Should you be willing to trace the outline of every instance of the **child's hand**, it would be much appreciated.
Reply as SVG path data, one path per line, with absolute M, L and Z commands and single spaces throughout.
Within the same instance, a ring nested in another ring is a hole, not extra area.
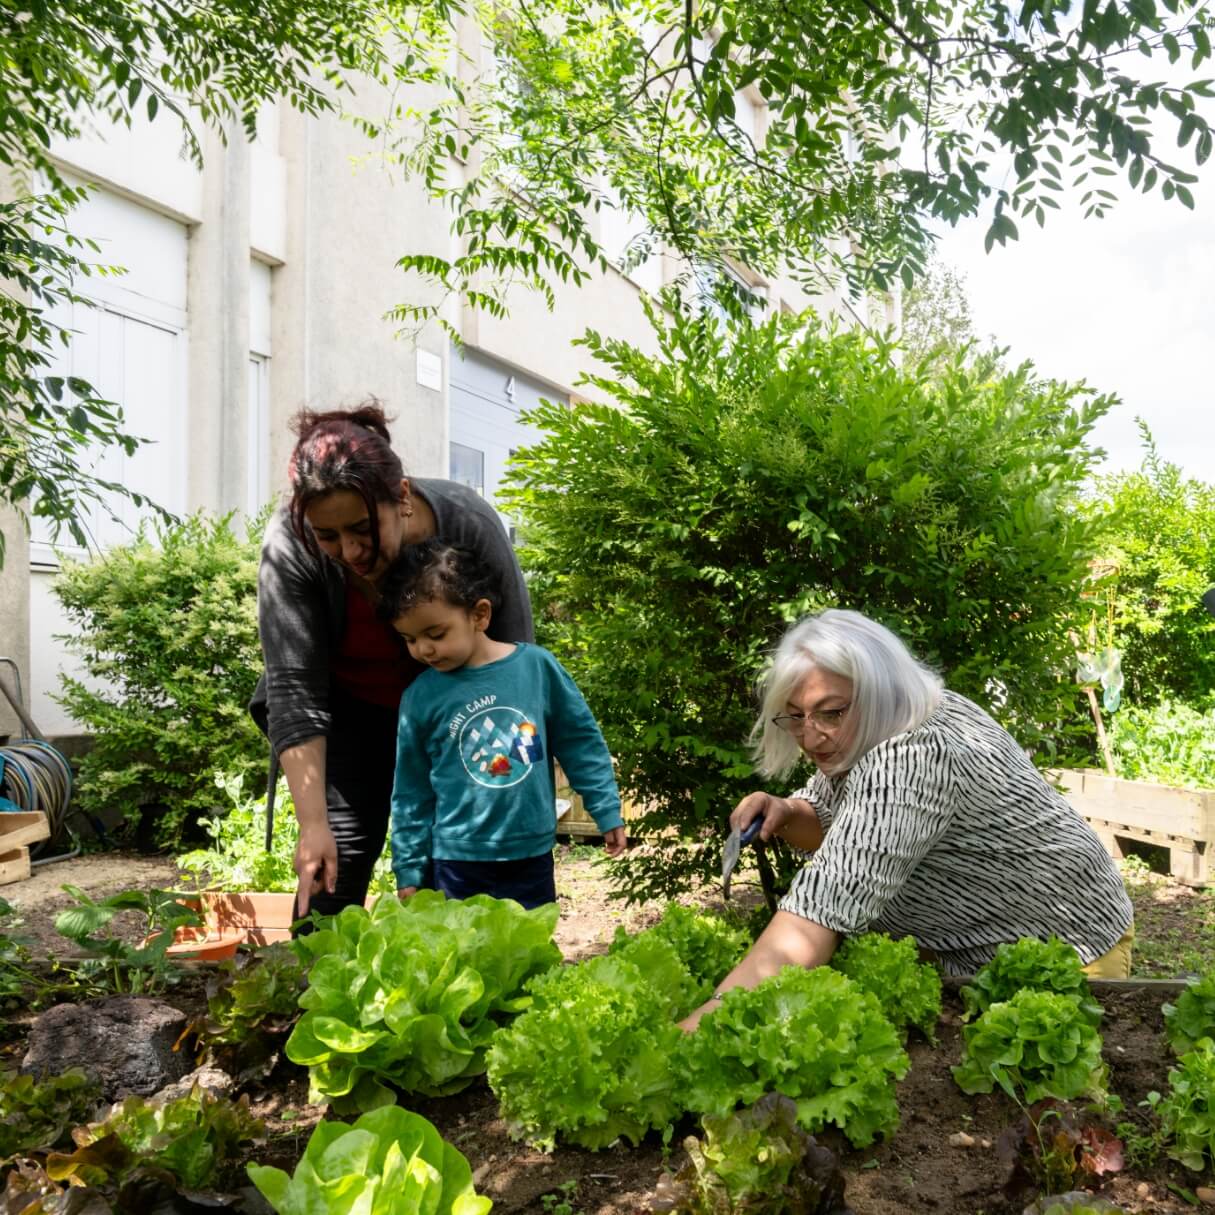
M 408 898 L 417 892 L 418 888 L 419 887 L 413 886 L 402 888 L 398 888 L 397 895 L 399 899 L 404 900 Z
M 608 856 L 615 857 L 623 853 L 627 846 L 627 835 L 625 827 L 621 826 L 612 829 L 604 834 L 604 849 Z

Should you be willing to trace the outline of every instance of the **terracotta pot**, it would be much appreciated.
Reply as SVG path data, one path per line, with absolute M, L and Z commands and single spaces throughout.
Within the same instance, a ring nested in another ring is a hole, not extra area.
M 222 931 L 238 930 L 249 944 L 259 945 L 289 939 L 293 917 L 295 894 L 288 892 L 203 892 L 202 897 L 205 921 Z
M 220 960 L 234 957 L 238 948 L 245 938 L 243 931 L 234 929 L 221 930 L 207 927 L 183 926 L 175 930 L 173 942 L 165 952 L 170 959 Z

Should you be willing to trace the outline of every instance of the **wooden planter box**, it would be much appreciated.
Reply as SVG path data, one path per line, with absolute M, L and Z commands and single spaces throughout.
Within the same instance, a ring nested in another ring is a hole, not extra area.
M 1184 883 L 1199 886 L 1215 884 L 1215 871 L 1212 867 L 1215 837 L 1215 791 L 1186 789 L 1112 777 L 1099 770 L 1063 770 L 1055 773 L 1059 787 L 1073 807 L 1089 822 L 1115 858 L 1124 855 L 1121 840 L 1133 840 L 1167 849 L 1171 875 Z

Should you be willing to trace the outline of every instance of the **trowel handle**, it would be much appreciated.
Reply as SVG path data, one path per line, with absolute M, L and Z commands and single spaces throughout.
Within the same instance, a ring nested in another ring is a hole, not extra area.
M 751 821 L 740 835 L 740 844 L 743 846 L 750 844 L 756 837 L 761 829 L 765 820 L 762 814 Z

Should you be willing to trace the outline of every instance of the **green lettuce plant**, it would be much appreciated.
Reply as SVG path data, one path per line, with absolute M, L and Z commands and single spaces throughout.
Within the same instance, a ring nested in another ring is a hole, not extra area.
M 1126 1209 L 1086 1191 L 1073 1191 L 1065 1194 L 1046 1197 L 1038 1199 L 1025 1208 L 1023 1215 L 1126 1215 Z
M 686 1106 L 694 1112 L 722 1117 L 741 1104 L 752 1104 L 767 1092 L 780 1092 L 797 1102 L 799 1125 L 812 1132 L 834 1124 L 857 1146 L 867 1146 L 877 1135 L 892 1133 L 900 1120 L 893 1087 L 910 1065 L 898 1035 L 873 995 L 829 966 L 808 970 L 791 965 L 751 990 L 739 988 L 726 992 L 720 1006 L 702 1019 L 697 1031 L 681 1041 L 677 1063 Z
M 693 910 L 669 901 L 658 924 L 631 937 L 622 926 L 618 927 L 609 953 L 627 951 L 635 940 L 652 935 L 669 943 L 697 985 L 697 993 L 693 1006 L 701 1004 L 741 958 L 750 942 L 746 932 L 730 925 L 720 917 Z
M 526 911 L 514 902 L 480 895 L 464 900 L 448 900 L 440 893 L 423 889 L 406 901 L 383 895 L 370 913 L 362 907 L 346 907 L 326 927 L 297 939 L 296 947 L 310 967 L 308 988 L 299 1000 L 304 1012 L 285 1045 L 286 1057 L 310 1068 L 313 1097 L 327 1098 L 343 1109 L 370 1109 L 394 1099 L 386 1084 L 408 1092 L 439 1095 L 457 1092 L 485 1070 L 485 1053 L 497 1028 L 531 1004 L 523 984 L 561 960 L 552 938 L 558 914 L 555 904 Z
M 214 1181 L 219 1170 L 233 1158 L 239 1146 L 264 1134 L 264 1124 L 250 1114 L 247 1094 L 237 1102 L 214 1096 L 197 1086 L 188 1095 L 166 1102 L 131 1096 L 112 1108 L 98 1121 L 75 1128 L 72 1136 L 78 1147 L 72 1154 L 50 1154 L 45 1169 L 56 1182 L 72 1178 L 76 1184 L 95 1185 L 118 1181 L 138 1167 L 154 1166 L 171 1172 L 187 1190 L 204 1189 Z
M 317 1125 L 292 1176 L 277 1168 L 252 1164 L 247 1167 L 250 1178 L 278 1215 L 485 1215 L 493 1206 L 489 1199 L 476 1195 L 468 1162 L 456 1148 L 444 1141 L 431 1123 L 419 1115 L 395 1106 L 385 1106 L 360 1116 L 352 1125 L 328 1120 Z
M 552 971 L 531 983 L 533 1006 L 496 1037 L 488 1058 L 488 1076 L 510 1133 L 549 1151 L 558 1139 L 597 1151 L 623 1136 L 635 1145 L 651 1129 L 666 1130 L 682 1110 L 672 1060 L 682 1033 L 673 1022 L 696 1006 L 700 987 L 684 967 L 670 942 L 644 933 L 610 955 Z
M 31 1075 L 10 1071 L 0 1072 L 0 1157 L 52 1148 L 60 1144 L 76 1124 L 85 1121 L 93 1111 L 99 1096 L 99 1084 L 79 1069 L 72 1069 L 40 1080 Z
M 936 1025 L 940 1018 L 942 985 L 940 975 L 935 967 L 919 961 L 917 946 L 912 938 L 906 937 L 896 941 L 885 933 L 868 933 L 844 941 L 834 955 L 831 965 L 877 998 L 886 1016 L 897 1029 L 906 1034 L 907 1026 L 916 1026 L 929 1041 L 936 1041 Z
M 788 1215 L 852 1215 L 844 1199 L 845 1183 L 835 1155 L 797 1125 L 797 1106 L 781 1094 L 768 1094 L 754 1105 L 720 1118 L 705 1116 L 702 1141 L 690 1135 L 683 1143 L 689 1160 L 675 1175 L 664 1173 L 659 1180 L 650 1211 L 672 1215 Z
M 1176 1003 L 1166 1003 L 1162 1005 L 1166 1036 L 1175 1054 L 1182 1055 L 1192 1051 L 1200 1039 L 1215 1038 L 1215 971 L 1190 983 L 1178 997 Z
M 961 989 L 966 1019 L 982 1013 L 993 1004 L 1007 1001 L 1023 990 L 1044 991 L 1065 995 L 1075 1000 L 1085 1017 L 1096 1027 L 1103 1016 L 1103 1009 L 1093 998 L 1077 952 L 1071 945 L 1054 935 L 1044 941 L 1028 937 L 998 946 L 992 960 L 978 971 L 972 983 Z
M 1215 1042 L 1205 1037 L 1195 1045 L 1194 1049 L 1182 1055 L 1168 1074 L 1169 1092 L 1154 1105 L 1162 1130 L 1169 1143 L 1168 1154 L 1189 1169 L 1196 1171 L 1210 1169 L 1215 1162 Z
M 1101 1057 L 1102 1039 L 1075 998 L 1046 991 L 1023 990 L 1006 1002 L 993 1004 L 963 1030 L 964 1048 L 961 1064 L 950 1069 L 960 1088 L 967 1093 L 991 1093 L 997 1085 L 1018 1104 L 1029 1105 L 1051 1097 L 1067 1101 L 1086 1095 L 1101 1097 L 1105 1091 L 1106 1068 Z

